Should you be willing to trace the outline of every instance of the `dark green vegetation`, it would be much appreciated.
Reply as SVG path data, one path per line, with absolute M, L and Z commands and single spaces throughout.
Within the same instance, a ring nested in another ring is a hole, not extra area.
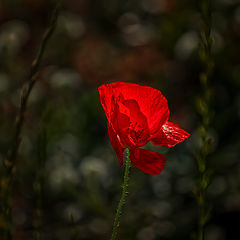
M 150 145 L 148 147 L 165 154 L 167 161 L 164 171 L 159 176 L 150 176 L 132 167 L 128 198 L 121 220 L 120 239 L 153 240 L 175 240 L 190 239 L 198 230 L 198 207 L 195 197 L 199 180 L 199 168 L 195 160 L 200 155 L 206 157 L 206 163 L 209 171 L 205 176 L 211 175 L 209 186 L 204 194 L 207 209 L 211 208 L 205 231 L 205 240 L 235 240 L 239 238 L 240 208 L 240 127 L 239 123 L 240 113 L 240 47 L 240 7 L 237 0 L 212 1 L 212 48 L 211 61 L 215 62 L 209 81 L 205 85 L 203 73 L 208 69 L 205 59 L 209 47 L 202 51 L 199 34 L 209 29 L 203 27 L 203 20 L 199 5 L 193 5 L 193 1 L 176 1 L 172 0 L 110 1 L 71 0 L 63 2 L 60 12 L 56 28 L 48 42 L 37 76 L 38 81 L 34 87 L 29 99 L 21 136 L 22 140 L 16 159 L 12 183 L 11 200 L 12 212 L 11 216 L 13 239 L 81 239 L 86 240 L 110 238 L 115 210 L 119 199 L 124 168 L 120 167 L 107 135 L 106 121 L 98 96 L 97 87 L 104 83 L 115 81 L 128 81 L 151 86 L 162 91 L 168 100 L 171 113 L 170 119 L 189 132 L 191 136 L 187 141 L 171 149 L 166 149 Z M 1 0 L 0 6 L 0 159 L 3 163 L 14 140 L 15 129 L 14 124 L 21 103 L 20 97 L 23 86 L 29 78 L 32 62 L 38 51 L 44 33 L 55 5 L 55 1 Z M 1 180 L 5 171 L 2 163 L 0 166 Z M 0 219 L 0 228 L 6 228 L 6 222 Z M 210 147 L 204 143 L 206 137 L 210 139 Z

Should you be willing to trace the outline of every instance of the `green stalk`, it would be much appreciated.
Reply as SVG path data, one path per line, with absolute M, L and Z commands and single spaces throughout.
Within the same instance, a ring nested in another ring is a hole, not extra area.
M 124 179 L 122 187 L 122 192 L 121 196 L 116 212 L 114 220 L 113 228 L 112 233 L 111 240 L 115 240 L 117 239 L 117 235 L 120 224 L 120 218 L 122 213 L 122 209 L 125 202 L 126 197 L 128 193 L 129 179 L 130 168 L 131 166 L 130 155 L 129 150 L 127 150 L 126 167 L 125 165 Z
M 212 115 L 213 111 L 211 108 L 211 97 L 210 82 L 214 66 L 214 63 L 211 52 L 212 48 L 212 35 L 211 12 L 212 12 L 211 5 L 211 0 L 200 0 L 200 11 L 202 19 L 202 28 L 200 33 L 201 43 L 199 50 L 199 55 L 202 65 L 203 69 L 200 75 L 201 93 L 197 100 L 197 109 L 199 113 L 200 119 L 199 127 L 199 131 L 201 139 L 201 144 L 200 149 L 196 156 L 196 161 L 199 174 L 199 182 L 195 193 L 198 205 L 198 221 L 197 240 L 204 240 L 204 232 L 205 226 L 210 216 L 211 209 L 207 201 L 207 189 L 211 181 L 211 172 L 207 165 L 207 158 L 211 150 L 212 140 L 209 135 L 209 129 L 212 119 Z

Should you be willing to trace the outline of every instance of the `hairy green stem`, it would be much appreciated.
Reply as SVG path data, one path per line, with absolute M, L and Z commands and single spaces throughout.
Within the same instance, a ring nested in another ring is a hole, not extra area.
M 129 177 L 131 163 L 130 158 L 130 154 L 128 149 L 127 152 L 127 156 L 125 165 L 124 179 L 122 187 L 122 192 L 121 196 L 116 212 L 114 220 L 113 228 L 112 233 L 111 240 L 115 240 L 117 239 L 117 235 L 120 224 L 120 217 L 122 213 L 122 209 L 125 202 L 126 197 L 128 193 Z

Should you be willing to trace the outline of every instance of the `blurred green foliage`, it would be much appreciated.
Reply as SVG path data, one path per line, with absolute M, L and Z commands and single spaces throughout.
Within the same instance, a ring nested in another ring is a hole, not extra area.
M 176 240 L 189 239 L 197 227 L 197 206 L 193 194 L 197 178 L 197 169 L 195 165 L 194 158 L 201 145 L 201 139 L 198 129 L 199 113 L 208 110 L 209 106 L 197 98 L 201 93 L 199 76 L 203 69 L 198 53 L 201 18 L 197 4 L 192 1 L 159 0 L 119 1 L 71 0 L 64 2 L 60 12 L 57 27 L 47 47 L 40 69 L 39 80 L 31 94 L 18 158 L 16 175 L 14 180 L 13 209 L 14 239 L 79 239 L 88 240 L 109 238 L 122 183 L 123 169 L 119 164 L 108 137 L 105 116 L 100 104 L 97 88 L 102 84 L 114 81 L 128 81 L 159 88 L 168 100 L 171 113 L 170 119 L 192 134 L 189 140 L 171 149 L 166 149 L 150 145 L 156 151 L 165 153 L 167 161 L 164 171 L 159 176 L 150 176 L 132 167 L 129 188 L 130 192 L 124 212 L 120 232 L 120 239 L 153 240 Z M 239 61 L 240 49 L 240 6 L 238 0 L 214 0 L 213 5 L 213 57 L 215 66 L 208 91 L 213 95 L 210 109 L 214 109 L 209 130 L 213 142 L 207 162 L 213 172 L 207 194 L 207 198 L 212 207 L 211 217 L 206 227 L 206 240 L 237 240 L 240 236 L 239 228 L 240 220 L 240 124 L 240 65 Z M 30 70 L 30 65 L 37 50 L 54 5 L 54 1 L 34 0 L 2 1 L 0 6 L 0 161 L 4 158 L 11 143 L 14 123 L 20 102 L 20 92 Z M 0 174 L 4 170 L 0 165 Z

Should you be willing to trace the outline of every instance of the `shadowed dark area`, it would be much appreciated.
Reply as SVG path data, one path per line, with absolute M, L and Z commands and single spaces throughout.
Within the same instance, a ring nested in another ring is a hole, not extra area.
M 205 240 L 240 240 L 240 127 L 239 123 L 240 117 L 240 6 L 237 0 L 212 0 L 212 56 L 215 66 L 207 88 L 203 92 L 199 77 L 204 68 L 199 56 L 200 34 L 203 25 L 198 5 L 193 1 L 159 0 L 119 1 L 71 0 L 63 2 L 60 8 L 56 28 L 48 42 L 38 71 L 37 80 L 28 101 L 23 128 L 21 135 L 22 139 L 16 161 L 16 170 L 13 182 L 12 207 L 13 240 L 47 239 L 66 240 L 66 239 L 101 240 L 110 238 L 115 210 L 119 200 L 124 169 L 119 162 L 109 140 L 106 117 L 102 108 L 97 88 L 101 85 L 117 81 L 130 82 L 152 87 L 160 90 L 168 101 L 170 112 L 170 120 L 191 134 L 188 140 L 172 148 L 166 148 L 148 143 L 145 148 L 165 155 L 166 164 L 161 174 L 154 176 L 145 174 L 136 168 L 131 168 L 129 192 L 121 219 L 119 240 L 180 240 L 191 239 L 197 229 L 197 218 L 198 208 L 194 194 L 198 176 L 195 158 L 202 145 L 199 128 L 200 112 L 206 111 L 210 122 L 209 133 L 212 145 L 206 161 L 211 172 L 211 181 L 207 191 L 207 202 L 212 208 L 209 220 L 205 229 Z M 35 57 L 56 2 L 43 0 L 1 0 L 0 5 L 0 162 L 4 160 L 13 141 L 15 119 L 19 110 L 22 88 L 28 79 L 32 62 Z M 205 94 L 211 94 L 210 105 L 204 105 L 200 98 Z M 4 170 L 3 163 L 0 167 L 1 183 Z M 0 217 L 0 229 L 4 227 L 5 222 Z

